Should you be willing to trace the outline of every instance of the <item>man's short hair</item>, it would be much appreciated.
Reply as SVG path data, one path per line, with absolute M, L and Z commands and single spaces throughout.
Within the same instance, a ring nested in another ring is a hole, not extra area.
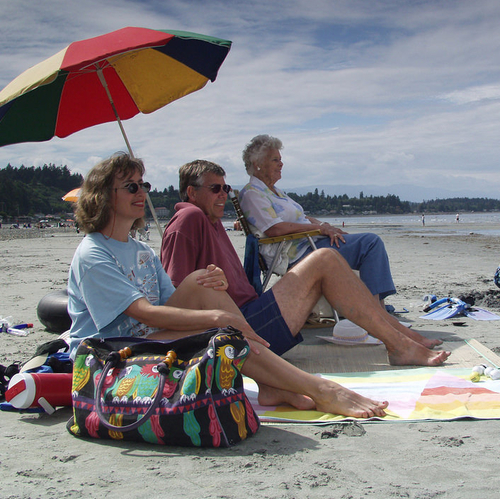
M 222 167 L 215 163 L 205 160 L 200 160 L 198 159 L 182 166 L 179 170 L 179 193 L 181 201 L 185 202 L 189 201 L 187 190 L 188 186 L 192 186 L 199 189 L 203 184 L 203 178 L 205 174 L 210 173 L 220 176 L 224 176 L 227 174 Z

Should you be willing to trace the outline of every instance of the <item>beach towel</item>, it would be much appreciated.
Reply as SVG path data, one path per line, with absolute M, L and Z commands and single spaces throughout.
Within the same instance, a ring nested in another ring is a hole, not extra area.
M 483 419 L 500 419 L 500 381 L 495 381 L 483 375 L 478 383 L 473 383 L 469 379 L 472 370 L 461 368 L 416 368 L 411 369 L 358 373 L 326 374 L 321 375 L 372 399 L 390 401 L 385 418 L 372 418 L 372 421 L 427 421 L 431 420 L 448 421 L 464 418 Z M 262 407 L 257 402 L 258 385 L 252 380 L 244 378 L 245 390 L 261 422 L 274 423 L 303 423 L 316 424 L 357 419 L 313 411 L 300 411 L 290 407 Z

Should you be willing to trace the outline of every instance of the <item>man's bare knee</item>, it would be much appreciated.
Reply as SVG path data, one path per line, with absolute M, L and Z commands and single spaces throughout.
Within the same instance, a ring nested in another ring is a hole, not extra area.
M 345 261 L 345 260 L 340 253 L 332 248 L 320 248 L 311 253 L 311 255 L 315 255 L 319 258 L 323 260 L 328 261 L 340 262 Z
M 326 269 L 337 268 L 343 265 L 347 265 L 345 259 L 341 256 L 339 252 L 328 248 L 320 248 L 309 254 L 294 267 L 291 269 L 299 272 L 304 271 L 310 274 L 312 272 L 317 272 L 320 274 L 324 274 Z

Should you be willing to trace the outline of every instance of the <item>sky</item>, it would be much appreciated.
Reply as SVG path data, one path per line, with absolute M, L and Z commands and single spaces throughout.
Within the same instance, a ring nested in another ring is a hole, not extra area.
M 70 42 L 96 36 L 128 26 L 191 31 L 230 40 L 234 42 L 215 82 L 148 115 L 140 114 L 123 123 L 135 155 L 146 163 L 146 179 L 157 189 L 178 185 L 178 167 L 197 158 L 212 160 L 225 168 L 228 183 L 242 187 L 248 180 L 241 158 L 242 150 L 254 135 L 266 133 L 282 139 L 284 168 L 278 187 L 292 192 L 311 185 L 330 194 L 330 186 L 368 187 L 364 194 L 392 193 L 411 201 L 456 195 L 500 198 L 500 29 L 500 1 L 494 0 L 252 0 L 41 0 L 0 0 L 0 89 L 25 70 L 66 47 Z M 0 148 L 0 166 L 65 165 L 74 173 L 85 175 L 96 162 L 126 148 L 117 123 L 108 123 L 45 142 L 16 144 Z

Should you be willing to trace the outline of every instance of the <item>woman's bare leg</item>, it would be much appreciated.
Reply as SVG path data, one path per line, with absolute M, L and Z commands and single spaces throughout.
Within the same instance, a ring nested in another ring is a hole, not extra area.
M 204 323 L 203 329 L 191 329 L 183 331 L 177 331 L 165 329 L 157 333 L 150 334 L 151 339 L 160 338 L 159 333 L 163 339 L 167 337 L 171 339 L 202 332 L 211 327 L 225 327 L 230 325 L 241 331 L 246 338 L 254 340 L 252 347 L 257 354 L 260 350 L 260 345 L 269 346 L 268 342 L 256 334 L 250 326 L 235 303 L 225 291 L 215 290 L 214 288 L 201 285 L 197 282 L 197 277 L 205 272 L 204 270 L 198 270 L 187 276 L 169 298 L 165 304 L 166 306 L 179 309 L 188 309 L 198 311 L 209 311 L 210 322 Z
M 354 417 L 367 418 L 376 416 L 384 417 L 388 403 L 371 400 L 333 382 L 302 371 L 269 350 L 264 349 L 258 356 L 250 352 L 243 366 L 242 373 L 255 380 L 264 391 L 263 399 L 259 398 L 259 402 L 263 405 L 278 405 L 282 403 L 287 403 L 296 407 L 300 403 L 304 409 L 312 409 L 314 405 L 317 411 Z M 302 395 L 308 396 L 313 403 L 308 402 Z M 294 397 L 293 394 L 301 395 L 300 398 Z
M 383 416 L 387 404 L 374 401 L 361 396 L 333 382 L 308 374 L 293 366 L 266 348 L 259 345 L 259 354 L 255 353 L 255 343 L 250 341 L 253 349 L 248 356 L 243 366 L 242 372 L 256 381 L 259 387 L 259 402 L 263 405 L 277 405 L 285 403 L 300 409 L 306 409 L 310 410 L 316 408 L 320 411 L 357 417 Z M 244 317 L 227 293 L 200 286 L 196 283 L 196 272 L 184 280 L 167 302 L 169 306 L 192 309 L 200 308 L 205 309 L 224 307 L 235 316 L 239 315 L 244 322 Z M 147 338 L 156 339 L 171 339 L 175 337 L 181 337 L 201 331 L 185 331 L 177 332 L 166 330 L 152 334 Z
M 167 301 L 165 305 L 182 308 L 191 309 L 218 309 L 223 310 L 237 314 L 243 317 L 238 307 L 226 292 L 220 291 L 205 287 L 197 283 L 196 278 L 197 276 L 207 271 L 204 270 L 197 270 L 186 277 Z

